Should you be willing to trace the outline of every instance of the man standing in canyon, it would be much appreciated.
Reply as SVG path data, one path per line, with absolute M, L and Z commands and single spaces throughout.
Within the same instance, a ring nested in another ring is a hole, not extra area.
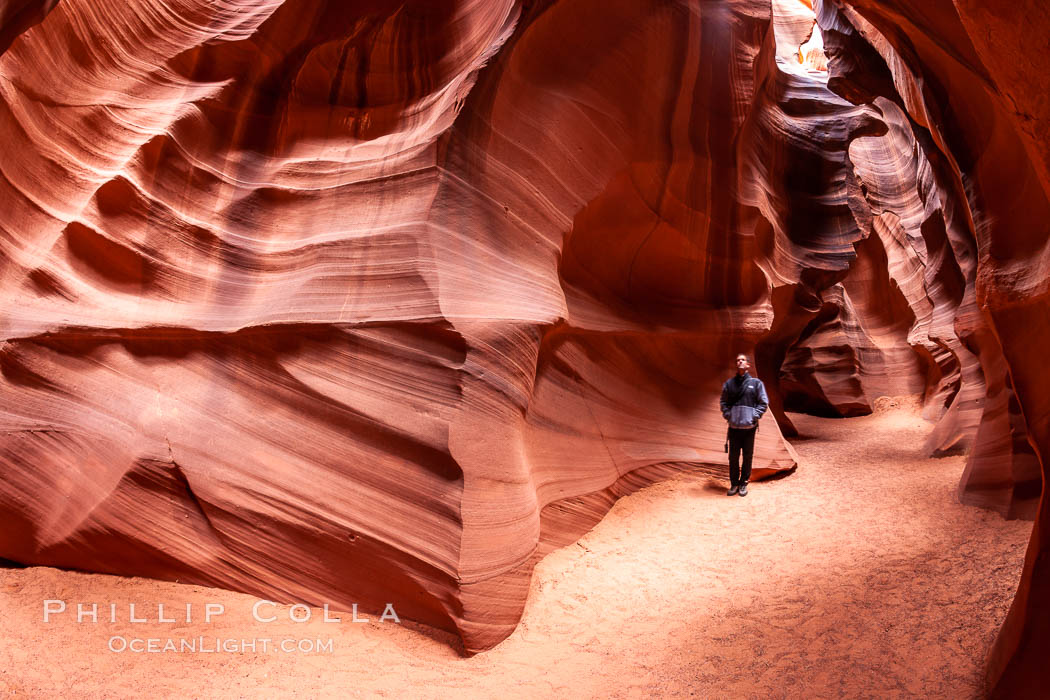
M 720 403 L 722 414 L 728 423 L 727 446 L 729 454 L 731 488 L 727 491 L 728 496 L 746 496 L 748 483 L 751 473 L 754 442 L 759 420 L 768 408 L 768 399 L 763 382 L 747 373 L 750 366 L 748 355 L 741 353 L 736 356 L 736 374 L 724 383 Z M 743 460 L 742 471 L 739 461 L 741 451 L 743 451 Z

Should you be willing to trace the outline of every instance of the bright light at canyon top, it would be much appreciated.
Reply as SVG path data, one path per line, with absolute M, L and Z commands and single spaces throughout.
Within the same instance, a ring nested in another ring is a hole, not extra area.
M 827 65 L 822 36 L 811 3 L 807 0 L 773 0 L 772 7 L 777 53 L 777 62 L 779 67 L 787 72 L 808 76 L 823 81 L 828 80 Z

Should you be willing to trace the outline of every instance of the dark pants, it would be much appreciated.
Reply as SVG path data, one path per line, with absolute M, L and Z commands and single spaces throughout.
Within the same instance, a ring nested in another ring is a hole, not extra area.
M 730 473 L 731 484 L 735 486 L 749 482 L 752 469 L 752 461 L 756 428 L 745 429 L 728 428 Z M 741 449 L 743 452 L 743 469 L 742 474 L 739 462 Z

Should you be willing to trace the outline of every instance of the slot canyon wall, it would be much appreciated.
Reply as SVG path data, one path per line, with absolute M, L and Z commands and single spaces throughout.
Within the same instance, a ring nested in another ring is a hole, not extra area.
M 925 149 L 960 195 L 955 219 L 966 219 L 976 248 L 975 298 L 980 319 L 958 321 L 956 329 L 980 358 L 987 385 L 983 416 L 960 489 L 964 502 L 985 503 L 1007 481 L 1013 481 L 1013 501 L 1030 499 L 1038 493 L 1036 464 L 1041 464 L 1044 478 L 1050 449 L 1050 406 L 1038 350 L 1050 337 L 1050 278 L 1047 274 L 1050 232 L 1050 75 L 1050 6 L 1032 1 L 1004 4 L 967 0 L 922 2 L 855 0 L 815 2 L 828 53 L 832 88 L 856 102 L 890 100 L 909 115 L 914 132 L 933 143 Z M 1035 524 L 1016 598 L 997 640 L 987 671 L 993 697 L 1035 697 L 1046 681 L 1045 653 L 1050 646 L 1050 507 L 1045 497 L 1036 502 Z
M 683 469 L 724 473 L 724 428 L 716 398 L 737 350 L 749 351 L 770 392 L 772 416 L 758 431 L 756 478 L 795 468 L 788 409 L 843 417 L 870 412 L 879 396 L 917 395 L 932 425 L 929 454 L 968 453 L 958 492 L 964 502 L 1037 521 L 1018 594 L 993 656 L 989 677 L 997 692 L 1017 692 L 1042 672 L 1036 657 L 1050 645 L 1047 504 L 1039 499 L 1050 442 L 1049 407 L 1034 348 L 1050 337 L 1046 308 L 1050 127 L 1046 70 L 1048 11 L 1032 1 L 993 11 L 977 1 L 631 0 L 364 0 L 136 0 L 132 3 L 0 1 L 0 191 L 0 518 L 0 556 L 14 561 L 202 583 L 285 601 L 395 607 L 401 616 L 458 633 L 468 651 L 488 649 L 510 634 L 521 615 L 536 560 L 592 528 L 619 496 Z

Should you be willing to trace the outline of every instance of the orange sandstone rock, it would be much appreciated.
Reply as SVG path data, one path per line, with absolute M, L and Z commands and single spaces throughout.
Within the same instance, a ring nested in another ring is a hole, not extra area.
M 640 3 L 623 0 L 404 2 L 137 0 L 124 4 L 66 0 L 61 3 L 0 4 L 0 128 L 8 144 L 0 153 L 0 398 L 0 558 L 195 582 L 281 599 L 380 608 L 460 634 L 468 652 L 489 648 L 510 634 L 519 619 L 536 557 L 585 533 L 619 496 L 684 468 L 725 474 L 724 425 L 715 402 L 732 355 L 751 350 L 772 402 L 756 443 L 755 478 L 795 468 L 786 407 L 840 415 L 870 412 L 880 395 L 918 394 L 935 427 L 928 452 L 971 451 L 961 497 L 1012 516 L 1032 514 L 1047 450 L 1045 383 L 1035 354 L 1016 334 L 1044 327 L 1047 190 L 1044 101 L 1021 94 L 1023 80 L 1046 80 L 1036 69 L 1003 67 L 1003 42 L 1021 27 L 1016 11 L 974 40 L 986 13 L 975 3 L 815 3 L 781 0 Z M 1017 603 L 999 644 L 993 675 L 1010 688 L 1029 677 L 1044 629 L 1035 620 L 1050 591 L 1037 561 L 1047 537 L 1036 536 Z M 799 48 L 816 37 L 827 47 L 827 72 L 815 50 L 798 63 Z

